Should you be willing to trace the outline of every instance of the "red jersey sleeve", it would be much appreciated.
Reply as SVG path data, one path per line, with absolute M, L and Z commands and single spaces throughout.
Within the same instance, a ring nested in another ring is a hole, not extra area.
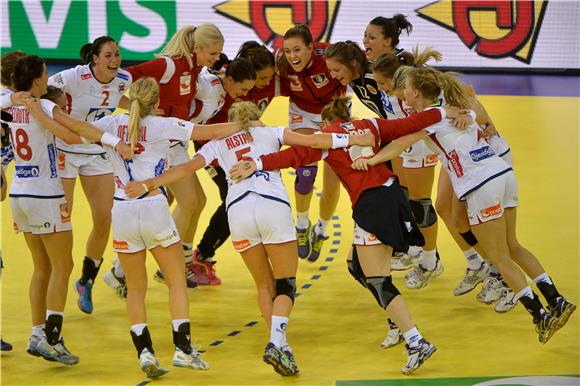
M 322 150 L 299 146 L 293 146 L 281 151 L 261 156 L 260 158 L 262 162 L 262 170 L 268 171 L 292 167 L 297 168 L 301 166 L 321 160 L 323 154 Z
M 125 68 L 132 76 L 134 81 L 142 77 L 149 76 L 155 78 L 156 81 L 159 82 L 163 76 L 166 70 L 167 65 L 165 60 L 162 58 L 158 58 L 143 63 Z
M 375 119 L 379 129 L 381 141 L 391 141 L 402 136 L 416 132 L 441 121 L 442 115 L 439 109 L 429 109 L 418 113 L 413 114 L 408 117 L 399 119 Z

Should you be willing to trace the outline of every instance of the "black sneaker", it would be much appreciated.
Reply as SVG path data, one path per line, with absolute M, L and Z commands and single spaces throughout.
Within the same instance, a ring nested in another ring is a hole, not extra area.
M 538 335 L 539 341 L 543 344 L 547 343 L 554 333 L 558 328 L 558 319 L 547 312 L 543 312 L 538 320 L 534 320 L 535 328 Z
M 553 317 L 557 319 L 558 324 L 556 329 L 559 329 L 565 325 L 571 315 L 576 309 L 576 305 L 568 301 L 562 296 L 557 299 L 557 304 L 553 307 L 549 306 L 547 307 L 549 312 Z
M 411 348 L 407 345 L 405 345 L 406 350 L 408 355 L 408 359 L 407 363 L 401 370 L 402 373 L 407 375 L 410 374 L 420 367 L 437 349 L 433 344 L 422 338 L 419 342 L 419 347 Z
M 298 249 L 298 256 L 303 259 L 308 258 L 311 252 L 311 248 L 310 231 L 312 227 L 310 221 L 308 227 L 305 229 L 296 228 L 297 243 Z

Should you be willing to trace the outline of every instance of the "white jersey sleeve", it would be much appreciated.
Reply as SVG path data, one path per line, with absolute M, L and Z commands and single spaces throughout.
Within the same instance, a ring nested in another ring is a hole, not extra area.
M 225 91 L 219 77 L 211 73 L 205 67 L 199 75 L 197 83 L 197 92 L 190 109 L 191 121 L 195 123 L 203 123 L 207 121 L 219 112 L 223 106 L 225 101 Z M 196 103 L 201 104 L 201 109 Z
M 271 133 L 275 139 L 277 139 L 280 145 L 286 145 L 285 141 L 284 140 L 284 135 L 286 128 L 287 127 L 278 126 L 280 127 L 275 127 L 263 128 L 271 131 Z
M 195 125 L 191 122 L 186 121 L 178 118 L 170 118 L 156 117 L 164 121 L 160 124 L 163 128 L 162 132 L 168 140 L 189 141 L 191 138 Z
M 60 72 L 51 76 L 48 80 L 48 84 L 59 88 L 65 93 L 70 95 L 77 87 L 77 79 L 79 79 L 76 68 L 72 68 Z
M 218 159 L 219 149 L 218 143 L 217 142 L 212 140 L 204 145 L 197 151 L 197 155 L 199 155 L 203 157 L 205 161 L 205 165 L 207 166 L 213 162 L 214 160 Z

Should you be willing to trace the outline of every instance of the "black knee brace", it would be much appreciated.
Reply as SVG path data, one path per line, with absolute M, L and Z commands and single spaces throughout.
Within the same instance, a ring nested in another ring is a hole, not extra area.
M 429 198 L 425 199 L 418 199 L 420 200 L 410 199 L 409 204 L 416 222 L 419 227 L 422 228 L 428 227 L 434 224 L 437 220 L 437 215 L 435 209 L 432 204 L 432 200 Z
M 366 288 L 367 287 L 364 274 L 361 268 L 360 269 L 360 264 L 355 264 L 355 262 L 351 260 L 347 260 L 347 267 L 349 272 L 353 278 L 359 282 L 362 286 Z
M 386 309 L 389 304 L 396 296 L 400 294 L 399 290 L 395 286 L 392 282 L 392 276 L 374 276 L 372 277 L 367 277 L 366 279 L 367 287 L 375 297 L 378 303 L 382 308 Z
M 294 303 L 296 292 L 296 281 L 295 277 L 289 277 L 287 278 L 275 279 L 275 289 L 276 293 L 275 294 L 274 299 L 281 295 L 285 295 L 289 297 L 292 301 Z
M 465 240 L 468 245 L 472 247 L 476 245 L 478 242 L 477 238 L 476 237 L 472 232 L 470 229 L 469 231 L 462 233 L 460 233 L 461 237 Z

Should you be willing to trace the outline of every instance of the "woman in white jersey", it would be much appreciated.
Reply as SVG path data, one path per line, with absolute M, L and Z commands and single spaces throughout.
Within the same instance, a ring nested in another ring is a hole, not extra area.
M 275 371 L 284 376 L 297 374 L 298 370 L 286 338 L 286 328 L 295 297 L 296 285 L 297 256 L 296 235 L 288 196 L 279 171 L 258 173 L 240 183 L 235 184 L 228 178 L 229 187 L 226 202 L 229 223 L 234 249 L 240 253 L 256 284 L 259 307 L 271 333 L 270 340 L 265 349 L 263 360 L 274 367 Z M 328 148 L 332 146 L 367 145 L 375 140 L 370 136 L 352 136 L 326 134 L 312 136 L 299 134 L 282 127 L 255 127 L 248 129 L 247 122 L 258 119 L 261 113 L 253 102 L 237 102 L 229 110 L 230 121 L 241 121 L 245 129 L 219 141 L 212 141 L 203 146 L 190 162 L 171 169 L 163 175 L 127 185 L 126 192 L 131 197 L 136 197 L 198 170 L 216 160 L 224 170 L 228 170 L 244 157 L 255 157 L 277 151 L 282 144 Z
M 81 143 L 80 137 L 68 128 L 91 140 L 114 146 L 120 141 L 110 134 L 104 134 L 86 122 L 74 119 L 47 99 L 40 102 L 30 101 L 26 107 L 15 106 L 8 110 L 13 117 L 10 127 L 10 134 L 15 156 L 14 178 L 10 190 L 10 201 L 15 229 L 23 233 L 33 259 L 34 269 L 30 286 L 30 296 L 32 320 L 32 333 L 27 350 L 30 354 L 69 365 L 78 364 L 79 358 L 68 351 L 61 336 L 63 313 L 67 295 L 68 281 L 73 267 L 72 252 L 72 238 L 70 216 L 62 185 L 58 175 L 55 136 L 68 143 Z M 18 60 L 13 75 L 15 90 L 28 92 L 37 99 L 46 92 L 48 78 L 44 62 L 39 56 L 27 56 Z M 119 144 L 116 149 L 128 151 L 128 147 Z
M 111 152 L 115 184 L 115 200 L 112 213 L 113 237 L 113 250 L 117 253 L 126 277 L 127 287 L 127 306 L 131 328 L 131 336 L 139 357 L 141 369 L 152 379 L 164 374 L 166 370 L 162 369 L 154 355 L 153 345 L 146 322 L 145 298 L 147 287 L 145 259 L 147 250 L 151 251 L 164 275 L 169 290 L 175 352 L 172 365 L 196 369 L 207 369 L 209 365 L 199 358 L 199 353 L 192 348 L 190 338 L 189 307 L 185 276 L 183 270 L 183 256 L 179 234 L 169 210 L 164 188 L 150 190 L 136 199 L 128 198 L 123 189 L 131 181 L 148 179 L 163 173 L 168 167 L 168 157 L 171 141 L 208 140 L 227 136 L 240 129 L 238 124 L 228 123 L 208 126 L 198 125 L 176 118 L 166 118 L 153 115 L 159 105 L 159 86 L 152 77 L 144 77 L 135 82 L 130 89 L 130 107 L 129 114 L 106 117 L 93 124 L 109 133 L 116 133 L 124 142 L 130 142 L 134 155 L 132 160 L 126 161 Z
M 518 204 L 518 187 L 514 172 L 509 164 L 499 157 L 484 138 L 478 125 L 474 123 L 464 130 L 455 129 L 447 122 L 441 122 L 417 133 L 397 139 L 383 149 L 368 162 L 372 164 L 390 159 L 407 146 L 421 138 L 426 138 L 437 153 L 452 182 L 454 192 L 460 200 L 466 201 L 470 224 L 473 232 L 493 263 L 497 266 L 505 281 L 516 294 L 516 300 L 520 301 L 532 316 L 541 343 L 546 343 L 557 329 L 562 328 L 576 307 L 559 293 L 552 281 L 536 257 L 516 240 L 516 208 Z M 407 75 L 404 90 L 405 102 L 419 112 L 436 102 L 443 89 L 447 102 L 467 109 L 473 105 L 472 98 L 466 94 L 461 84 L 454 76 L 425 68 L 412 68 Z M 537 296 L 528 285 L 525 276 L 517 265 L 532 279 L 548 303 L 546 310 Z
M 102 262 L 102 257 L 110 234 L 112 200 L 114 188 L 111 162 L 102 146 L 95 144 L 68 145 L 57 139 L 58 157 L 58 172 L 61 177 L 70 211 L 72 211 L 75 185 L 78 176 L 91 209 L 93 227 L 87 240 L 81 278 L 74 283 L 79 296 L 78 305 L 82 312 L 91 314 L 93 310 L 92 289 L 95 279 Z M 91 123 L 113 113 L 124 93 L 128 90 L 131 84 L 131 74 L 120 68 L 121 58 L 117 42 L 109 36 L 102 36 L 81 47 L 81 58 L 85 64 L 57 73 L 49 78 L 49 83 L 63 90 L 68 96 L 68 110 L 71 116 Z

